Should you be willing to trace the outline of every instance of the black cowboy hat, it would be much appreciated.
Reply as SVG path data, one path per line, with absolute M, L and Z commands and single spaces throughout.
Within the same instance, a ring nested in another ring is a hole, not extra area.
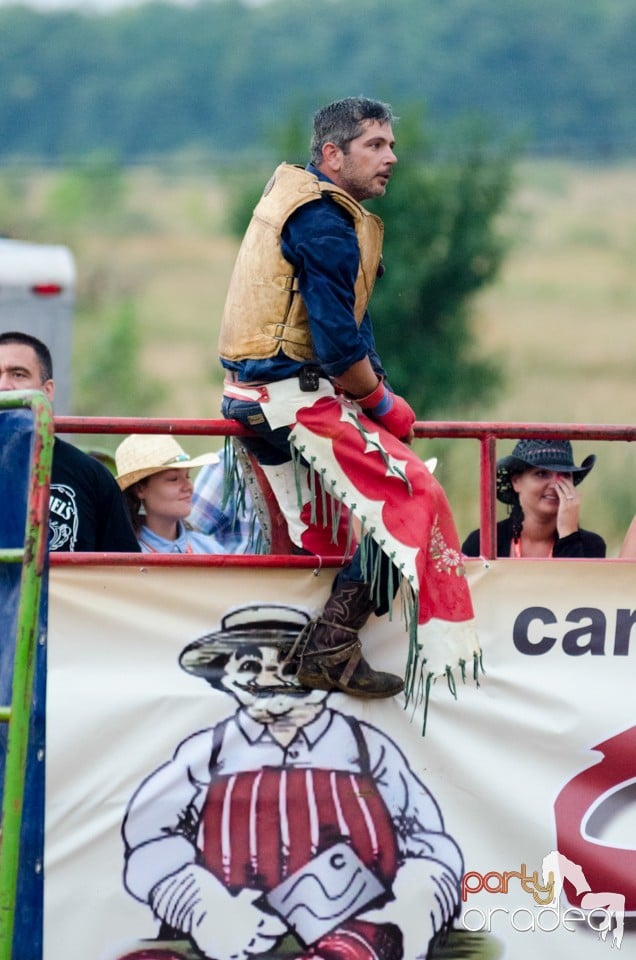
M 591 470 L 596 460 L 596 455 L 590 455 L 578 466 L 574 465 L 571 441 L 558 440 L 522 439 L 518 441 L 511 454 L 497 461 L 497 498 L 504 503 L 513 505 L 516 501 L 516 494 L 512 485 L 512 476 L 531 468 L 541 468 L 560 473 L 571 473 L 574 485 L 579 484 Z
M 220 655 L 230 656 L 239 646 L 249 643 L 276 647 L 288 651 L 312 617 L 306 610 L 282 604 L 270 604 L 264 603 L 240 606 L 228 612 L 221 620 L 220 628 L 197 639 L 184 648 L 179 657 L 179 664 L 186 672 L 207 678 L 215 671 L 212 665 Z

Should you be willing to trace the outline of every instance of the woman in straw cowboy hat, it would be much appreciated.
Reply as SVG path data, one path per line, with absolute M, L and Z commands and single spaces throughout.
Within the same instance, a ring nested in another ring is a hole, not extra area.
M 604 557 L 606 552 L 605 542 L 598 534 L 579 528 L 581 497 L 576 488 L 592 469 L 596 459 L 594 455 L 588 456 L 579 467 L 574 464 L 571 442 L 564 440 L 524 440 L 518 441 L 511 455 L 504 457 L 497 462 L 497 498 L 510 507 L 509 516 L 497 524 L 497 557 L 579 558 Z M 480 552 L 479 531 L 475 530 L 465 540 L 462 549 L 465 556 L 478 556 Z
M 173 437 L 156 435 L 130 435 L 116 449 L 117 481 L 124 494 L 136 535 L 144 553 L 220 554 L 226 552 L 215 538 L 192 529 L 186 520 L 191 510 L 193 489 L 190 473 L 192 469 L 219 461 L 214 452 L 191 459 Z

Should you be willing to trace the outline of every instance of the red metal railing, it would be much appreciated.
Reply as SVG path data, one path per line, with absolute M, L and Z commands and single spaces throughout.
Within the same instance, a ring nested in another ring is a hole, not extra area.
M 636 440 L 636 425 L 496 422 L 438 421 L 416 421 L 414 434 L 419 438 L 476 439 L 480 446 L 480 547 L 482 556 L 490 560 L 496 556 L 496 444 L 499 440 L 519 438 L 623 441 L 632 442 Z M 200 436 L 247 436 L 250 432 L 235 421 L 225 420 L 136 418 L 55 417 L 55 430 L 61 433 L 108 434 L 149 433 Z M 209 556 L 184 556 L 179 559 L 193 565 L 252 566 L 256 564 L 271 566 L 315 566 L 316 558 L 275 556 L 253 557 L 232 555 L 227 557 Z M 106 556 L 113 563 L 139 563 L 139 555 L 87 554 L 54 554 L 51 559 L 58 563 L 102 562 Z M 144 561 L 159 565 L 174 562 L 172 555 L 144 556 Z M 321 558 L 324 565 L 341 562 L 341 558 Z

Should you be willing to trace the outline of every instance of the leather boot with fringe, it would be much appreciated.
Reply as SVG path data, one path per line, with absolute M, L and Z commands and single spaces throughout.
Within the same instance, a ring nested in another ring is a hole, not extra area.
M 358 632 L 375 608 L 368 583 L 350 582 L 344 585 L 336 587 L 326 603 L 321 616 L 312 621 L 308 626 L 305 645 L 300 654 L 300 666 L 296 677 L 302 685 L 310 688 L 326 690 L 339 690 L 352 696 L 371 699 L 392 697 L 402 691 L 404 686 L 403 679 L 393 674 L 372 669 L 362 655 Z

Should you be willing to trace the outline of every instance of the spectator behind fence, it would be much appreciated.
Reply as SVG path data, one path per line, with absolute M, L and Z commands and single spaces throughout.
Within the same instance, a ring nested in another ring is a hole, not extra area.
M 524 557 L 563 558 L 604 557 L 606 553 L 605 541 L 598 535 L 579 527 L 581 497 L 577 487 L 592 469 L 596 459 L 594 455 L 588 456 L 579 467 L 574 464 L 571 442 L 565 440 L 519 440 L 511 454 L 497 461 L 497 498 L 510 507 L 509 516 L 497 524 L 497 557 Z M 479 530 L 473 530 L 465 540 L 462 549 L 465 556 L 480 556 Z
M 635 514 L 627 531 L 619 554 L 619 558 L 628 559 L 636 559 L 636 516 Z
M 242 554 L 249 553 L 261 553 L 261 528 L 242 472 L 231 449 L 226 445 L 218 453 L 218 461 L 203 466 L 195 478 L 191 512 L 188 519 L 193 528 L 216 539 L 226 553 Z
M 214 537 L 196 531 L 186 521 L 191 511 L 193 484 L 190 474 L 195 467 L 218 462 L 218 456 L 213 452 L 191 459 L 173 437 L 157 435 L 132 435 L 121 442 L 116 451 L 117 481 L 123 493 L 142 553 L 221 554 L 226 551 Z
M 86 454 L 57 436 L 54 441 L 50 493 L 49 526 L 49 551 L 54 552 L 102 551 L 109 552 L 139 552 L 139 546 L 130 523 L 121 493 L 110 471 L 95 458 Z M 39 390 L 53 403 L 55 390 L 52 361 L 49 349 L 42 341 L 28 334 L 13 331 L 0 333 L 0 389 L 4 391 L 21 390 Z

